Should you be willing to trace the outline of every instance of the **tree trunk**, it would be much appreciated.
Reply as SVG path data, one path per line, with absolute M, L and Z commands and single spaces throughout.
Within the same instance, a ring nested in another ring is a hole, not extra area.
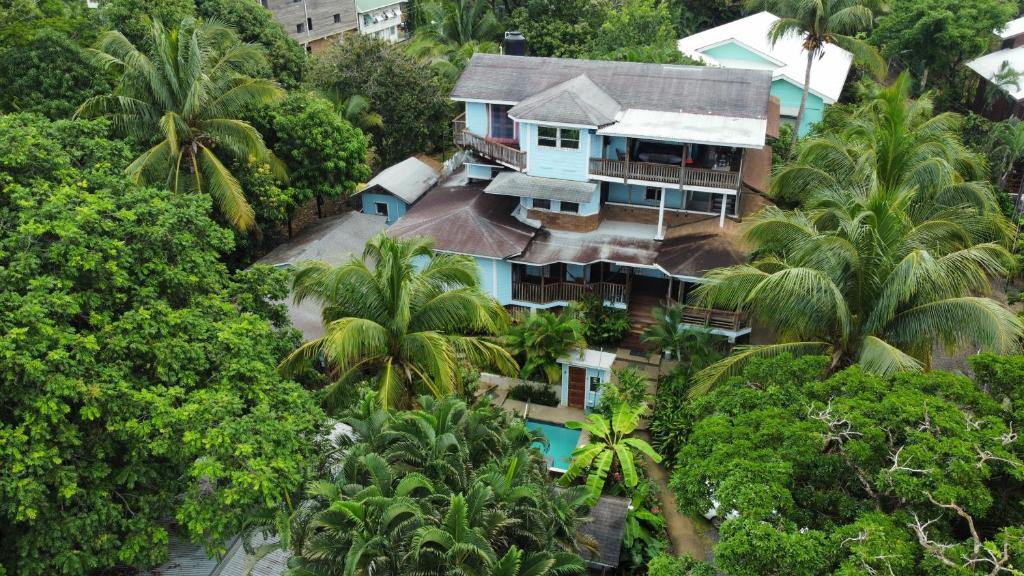
M 919 89 L 920 92 L 923 93 L 925 89 L 927 82 L 929 74 L 929 68 L 925 66 L 922 76 Z
M 808 50 L 807 64 L 801 101 L 796 120 L 796 126 L 793 132 L 790 148 L 790 154 L 794 153 L 799 136 L 800 130 L 805 112 L 809 91 L 809 86 L 811 75 L 811 71 L 813 60 L 818 50 Z

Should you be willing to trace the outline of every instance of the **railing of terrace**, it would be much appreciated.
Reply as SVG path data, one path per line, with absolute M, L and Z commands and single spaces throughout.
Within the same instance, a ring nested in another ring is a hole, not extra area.
M 590 174 L 600 176 L 656 182 L 679 185 L 680 181 L 680 165 L 643 162 L 630 162 L 600 158 L 590 158 Z M 738 189 L 740 180 L 740 173 L 731 171 L 706 169 L 693 167 L 687 167 L 683 177 L 683 185 L 717 188 Z
M 469 148 L 486 157 L 520 171 L 525 170 L 526 166 L 526 152 L 500 143 L 492 141 L 468 131 L 466 125 L 464 113 L 452 121 L 454 143 L 458 146 Z
M 591 293 L 599 294 L 606 302 L 621 304 L 626 304 L 628 291 L 627 285 L 608 282 L 596 282 L 588 284 L 564 282 L 547 283 L 543 285 L 525 282 L 513 282 L 513 300 L 541 304 L 564 301 L 565 302 L 576 301 Z

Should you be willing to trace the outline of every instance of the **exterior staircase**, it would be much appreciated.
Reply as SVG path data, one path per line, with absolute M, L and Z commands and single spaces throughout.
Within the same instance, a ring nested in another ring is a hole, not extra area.
M 656 322 L 652 312 L 654 308 L 661 305 L 661 298 L 652 295 L 638 294 L 633 294 L 630 299 L 628 310 L 631 321 L 631 327 L 620 346 L 632 351 L 649 351 L 650 345 L 643 342 L 642 337 L 645 330 Z

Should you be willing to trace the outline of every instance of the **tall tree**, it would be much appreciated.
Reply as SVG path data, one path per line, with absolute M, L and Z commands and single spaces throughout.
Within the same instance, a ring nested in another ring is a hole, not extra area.
M 504 308 L 480 290 L 475 263 L 467 257 L 433 252 L 429 239 L 393 239 L 383 233 L 368 242 L 361 259 L 354 258 L 338 267 L 315 261 L 300 265 L 292 285 L 297 304 L 311 298 L 321 305 L 326 335 L 301 346 L 286 361 L 285 368 L 296 371 L 313 358 L 322 357 L 328 362 L 335 382 L 327 389 L 328 400 L 342 388 L 366 378 L 374 380 L 382 406 L 409 407 L 420 392 L 442 397 L 458 389 L 457 366 L 464 359 L 476 366 L 494 368 L 506 374 L 514 374 L 517 366 L 507 351 L 485 336 L 498 334 L 508 320 Z
M 502 26 L 487 0 L 429 0 L 418 6 L 416 31 L 408 47 L 409 52 L 419 58 L 425 58 L 432 62 L 446 78 L 455 79 L 475 52 L 496 53 L 499 49 L 497 42 L 502 34 Z
M 796 120 L 797 128 L 802 124 L 808 96 L 813 63 L 821 54 L 827 44 L 833 44 L 851 52 L 857 60 L 865 64 L 879 77 L 884 73 L 884 65 L 875 48 L 858 38 L 856 34 L 870 30 L 873 22 L 873 14 L 866 0 L 745 0 L 748 10 L 768 10 L 781 18 L 769 29 L 769 38 L 773 43 L 789 35 L 796 35 L 802 38 L 807 60 L 802 96 Z M 799 129 L 793 131 L 791 146 L 795 146 L 799 135 Z
M 520 324 L 511 327 L 504 342 L 505 346 L 516 354 L 521 354 L 525 359 L 521 367 L 521 377 L 526 378 L 541 376 L 551 385 L 561 380 L 561 366 L 558 362 L 559 358 L 564 356 L 574 347 L 581 349 L 587 348 L 582 323 L 577 319 L 567 315 L 558 315 L 545 311 L 530 316 Z
M 89 57 L 99 68 L 119 74 L 117 85 L 111 94 L 93 97 L 83 103 L 76 114 L 82 116 L 110 116 L 116 129 L 144 144 L 156 142 L 126 169 L 137 183 L 158 183 L 174 191 L 193 191 L 210 194 L 231 226 L 244 230 L 254 226 L 254 214 L 237 179 L 225 165 L 227 158 L 242 160 L 254 158 L 271 166 L 279 178 L 284 178 L 284 167 L 266 147 L 258 131 L 240 118 L 248 106 L 267 106 L 283 98 L 284 92 L 274 81 L 247 77 L 243 70 L 252 63 L 263 61 L 263 52 L 254 45 L 240 43 L 232 30 L 214 22 L 199 23 L 186 17 L 177 28 L 168 30 L 158 21 L 152 22 L 146 44 L 141 49 L 118 31 L 107 32 L 100 39 Z
M 166 559 L 169 519 L 177 520 L 186 535 L 218 552 L 243 526 L 247 517 L 276 511 L 289 492 L 300 490 L 313 464 L 323 414 L 311 394 L 298 383 L 280 378 L 275 366 L 299 341 L 279 301 L 287 295 L 287 274 L 260 267 L 231 274 L 220 259 L 232 246 L 232 234 L 209 218 L 210 198 L 135 186 L 122 173 L 133 155 L 123 141 L 113 138 L 106 120 L 49 122 L 37 115 L 0 115 L 0 274 L 0 443 L 0 572 L 30 576 L 60 574 L 72 576 L 150 568 Z

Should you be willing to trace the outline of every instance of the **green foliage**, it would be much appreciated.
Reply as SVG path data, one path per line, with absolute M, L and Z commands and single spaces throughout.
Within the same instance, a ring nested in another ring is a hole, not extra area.
M 683 319 L 683 304 L 677 304 L 667 307 L 656 307 L 651 311 L 656 323 L 647 328 L 643 335 L 643 341 L 654 345 L 658 350 L 671 353 L 673 359 L 679 362 L 679 367 L 687 377 L 693 372 L 702 368 L 718 358 L 720 354 L 715 345 L 714 337 L 709 331 L 684 324 Z
M 1016 404 L 1024 401 L 1024 356 L 999 356 L 992 354 L 981 354 L 969 357 L 969 363 L 978 383 L 984 391 L 989 393 L 998 401 L 1008 400 Z
M 136 183 L 158 184 L 175 192 L 191 191 L 209 194 L 213 197 L 225 219 L 236 229 L 247 230 L 255 225 L 254 211 L 247 201 L 237 177 L 225 166 L 231 160 L 247 162 L 253 159 L 270 165 L 280 179 L 285 177 L 284 167 L 265 146 L 261 135 L 248 123 L 239 119 L 247 108 L 271 105 L 284 97 L 284 93 L 275 82 L 246 76 L 246 69 L 263 61 L 263 53 L 257 46 L 240 43 L 233 30 L 217 23 L 201 23 L 187 17 L 169 31 L 158 21 L 152 23 L 146 45 L 134 44 L 120 31 L 106 32 L 89 53 L 90 59 L 97 67 L 120 76 L 115 89 L 109 94 L 91 98 L 81 105 L 75 115 L 110 117 L 117 130 L 140 143 L 152 146 L 128 166 L 127 171 Z
M 447 124 L 451 114 L 451 105 L 447 97 L 447 89 L 427 63 L 405 53 L 403 48 L 372 37 L 358 36 L 347 40 L 344 46 L 335 46 L 313 56 L 305 79 L 318 90 L 348 95 L 360 94 L 368 100 L 371 108 L 388 121 L 381 127 L 370 130 L 376 150 L 378 166 L 389 166 L 417 153 L 428 153 L 442 148 L 450 138 Z
M 605 305 L 601 296 L 595 293 L 590 293 L 578 301 L 572 302 L 565 313 L 579 319 L 583 326 L 585 339 L 591 345 L 603 346 L 618 344 L 625 336 L 631 325 L 627 310 L 610 307 Z
M 607 12 L 607 3 L 602 0 L 529 0 L 524 7 L 517 8 L 512 12 L 510 20 L 512 27 L 522 32 L 528 43 L 528 54 L 532 56 L 548 56 L 572 58 L 581 58 L 590 53 L 590 43 L 602 25 Z
M 903 0 L 892 4 L 890 10 L 879 19 L 871 40 L 882 49 L 883 56 L 896 59 L 907 64 L 921 80 L 920 85 L 923 90 L 930 73 L 944 79 L 964 62 L 989 51 L 992 31 L 1000 28 L 1018 14 L 1016 3 L 1009 0 L 974 0 L 968 3 L 957 0 Z
M 674 26 L 679 32 L 681 37 L 687 36 L 731 22 L 743 16 L 741 0 L 704 0 L 700 2 L 695 2 L 688 0 L 667 0 L 667 4 Z
M 236 29 L 241 41 L 262 46 L 270 69 L 263 70 L 258 66 L 248 75 L 263 77 L 272 77 L 284 87 L 290 89 L 297 89 L 302 79 L 303 69 L 307 61 L 306 52 L 300 44 L 288 36 L 281 24 L 274 20 L 273 14 L 257 2 L 249 0 L 196 0 L 197 15 L 205 19 L 214 19 Z
M 875 374 L 925 370 L 936 346 L 1010 353 L 1020 348 L 1024 322 L 991 297 L 991 280 L 1006 275 L 1014 262 L 1007 248 L 1010 229 L 987 182 L 965 180 L 983 165 L 956 137 L 957 116 L 947 114 L 931 117 L 929 102 L 908 100 L 908 79 L 904 76 L 855 113 L 843 134 L 803 140 L 797 160 L 773 178 L 772 189 L 795 187 L 806 192 L 802 210 L 764 209 L 744 232 L 756 256 L 751 263 L 712 271 L 696 296 L 703 306 L 747 310 L 781 335 L 780 344 L 740 347 L 734 354 L 697 374 L 696 394 L 728 376 L 737 374 L 748 359 L 785 353 L 829 353 L 835 369 L 855 363 Z
M 150 32 L 153 20 L 171 25 L 196 16 L 196 0 L 161 0 L 157 2 L 146 0 L 100 0 L 99 13 L 108 30 L 119 30 L 131 43 L 145 50 L 145 44 L 153 41 Z
M 700 562 L 687 555 L 676 556 L 665 553 L 662 553 L 651 559 L 647 566 L 647 570 L 648 576 L 715 576 L 715 571 L 711 566 L 703 562 Z
M 428 61 L 441 76 L 452 83 L 456 80 L 471 56 L 476 52 L 499 53 L 498 41 L 503 30 L 502 25 L 494 13 L 490 2 L 486 0 L 428 0 L 418 5 L 415 33 L 408 45 L 408 52 L 418 58 Z
M 620 405 L 635 407 L 646 405 L 649 398 L 648 389 L 650 382 L 637 368 L 630 366 L 624 369 L 613 371 L 613 378 L 601 386 L 600 397 L 595 410 L 609 419 Z
M 591 442 L 574 450 L 572 463 L 561 479 L 562 485 L 569 485 L 586 471 L 586 485 L 592 503 L 599 499 L 605 486 L 609 471 L 621 474 L 623 482 L 627 488 L 636 488 L 639 479 L 637 458 L 642 454 L 659 463 L 662 459 L 646 441 L 630 436 L 636 429 L 647 408 L 646 404 L 635 406 L 620 404 L 614 410 L 610 419 L 598 413 L 591 413 L 585 421 L 570 421 L 565 424 L 568 428 L 586 430 Z
M 554 487 L 540 451 L 530 447 L 537 437 L 502 408 L 485 405 L 469 406 L 452 398 L 421 398 L 422 409 L 403 413 L 381 410 L 370 393 L 344 421 L 353 427 L 355 441 L 342 437 L 329 475 L 311 485 L 307 499 L 293 513 L 286 546 L 294 555 L 289 567 L 309 576 L 372 572 L 379 576 L 429 573 L 442 575 L 485 574 L 496 576 L 583 574 L 583 563 L 577 554 L 594 543 L 579 531 L 588 512 L 581 489 L 559 490 Z
M 630 507 L 627 513 L 622 547 L 623 553 L 620 563 L 620 569 L 639 571 L 653 558 L 663 553 L 667 547 L 665 532 L 665 520 L 660 511 L 656 493 L 657 487 L 652 480 L 646 479 L 638 483 L 632 494 Z
M 320 260 L 299 263 L 292 286 L 296 304 L 311 300 L 320 305 L 326 334 L 297 348 L 282 366 L 290 373 L 301 373 L 315 360 L 326 361 L 333 382 L 325 392 L 329 406 L 355 383 L 367 379 L 374 381 L 382 407 L 409 407 L 420 392 L 442 397 L 459 391 L 459 361 L 477 368 L 492 368 L 505 375 L 515 373 L 517 366 L 507 351 L 486 337 L 501 333 L 507 322 L 507 313 L 494 299 L 480 291 L 476 263 L 466 256 L 434 252 L 429 238 L 395 239 L 382 233 L 367 242 L 361 258 L 355 257 L 336 267 Z
M 582 350 L 588 346 L 583 336 L 585 329 L 579 320 L 568 314 L 557 315 L 547 311 L 540 311 L 526 317 L 523 322 L 510 326 L 503 343 L 512 353 L 522 357 L 520 376 L 525 379 L 543 377 L 549 385 L 561 382 L 561 366 L 557 360 L 566 355 L 574 348 Z
M 860 574 L 871 571 L 900 574 L 960 574 L 989 573 L 983 562 L 969 563 L 993 550 L 993 561 L 1002 561 L 1004 541 L 1011 551 L 1020 544 L 1004 528 L 1019 525 L 1024 513 L 1019 495 L 1024 487 L 1024 451 L 1011 429 L 1011 415 L 968 379 L 940 372 L 879 377 L 851 367 L 822 382 L 819 375 L 829 358 L 804 358 L 797 362 L 786 355 L 754 363 L 740 376 L 687 405 L 684 417 L 694 423 L 677 456 L 671 486 L 683 511 L 696 515 L 714 508 L 723 522 L 715 555 L 720 570 L 732 574 Z M 978 541 L 963 528 L 969 520 L 978 528 Z M 948 560 L 951 571 L 933 571 Z
M 313 94 L 301 92 L 291 93 L 280 105 L 266 111 L 266 120 L 257 123 L 266 140 L 266 144 L 285 165 L 288 171 L 288 189 L 296 204 L 315 196 L 334 197 L 353 193 L 359 184 L 369 179 L 370 171 L 366 164 L 367 140 L 360 130 L 354 127 L 338 113 L 330 102 Z
M 98 74 L 85 63 L 82 49 L 76 41 L 63 32 L 45 27 L 24 44 L 6 44 L 0 52 L 0 112 L 36 112 L 54 119 L 70 117 L 78 106 L 88 98 L 108 91 L 110 87 L 104 75 Z
M 558 395 L 554 389 L 549 386 L 538 386 L 533 384 L 523 383 L 515 385 L 509 389 L 508 398 L 515 400 L 548 406 L 557 406 L 559 403 Z
M 683 59 L 676 46 L 677 37 L 670 15 L 667 4 L 654 0 L 625 0 L 620 4 L 609 8 L 603 23 L 591 40 L 590 47 L 591 54 L 597 58 L 606 58 L 611 55 L 620 54 L 626 49 L 665 47 L 679 55 L 679 62 Z
M 88 574 L 119 566 L 147 567 L 166 558 L 167 519 L 175 519 L 194 538 L 216 552 L 240 529 L 248 516 L 270 512 L 303 484 L 315 458 L 315 440 L 324 416 L 303 386 L 279 377 L 275 366 L 299 338 L 287 325 L 280 301 L 288 291 L 284 272 L 261 268 L 230 274 L 218 257 L 231 248 L 232 234 L 211 221 L 209 198 L 133 186 L 122 174 L 132 155 L 122 142 L 111 139 L 106 121 L 49 121 L 34 115 L 0 115 L 0 244 L 0 454 L 0 562 L 10 574 Z

